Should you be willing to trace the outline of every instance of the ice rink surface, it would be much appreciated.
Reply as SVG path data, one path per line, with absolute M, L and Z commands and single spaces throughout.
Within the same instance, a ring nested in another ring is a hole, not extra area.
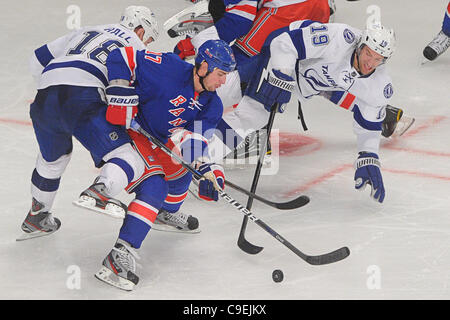
M 53 235 L 23 242 L 14 241 L 20 233 L 20 226 L 31 204 L 30 179 L 38 150 L 28 112 L 36 91 L 28 69 L 28 60 L 34 49 L 68 32 L 66 23 L 71 15 L 65 10 L 74 3 L 81 9 L 81 26 L 117 22 L 124 7 L 133 4 L 146 5 L 156 12 L 159 25 L 189 4 L 184 0 L 120 1 L 21 0 L 8 2 L 0 10 L 2 54 L 0 73 L 0 195 L 2 210 L 0 228 L 0 299 L 206 299 L 450 299 L 450 293 L 450 115 L 450 52 L 446 53 L 433 62 L 421 66 L 423 48 L 440 30 L 447 0 L 379 0 L 352 2 L 337 0 L 336 20 L 362 29 L 368 16 L 366 8 L 373 4 L 381 8 L 382 22 L 396 30 L 398 48 L 388 65 L 395 90 L 393 105 L 403 108 L 407 115 L 415 117 L 417 121 L 407 134 L 397 139 L 383 140 L 380 154 L 387 199 L 380 205 L 369 198 L 369 191 L 357 192 L 354 188 L 352 163 L 356 158 L 356 144 L 352 129 L 352 114 L 320 98 L 312 99 L 302 107 L 310 130 L 303 132 L 297 119 L 296 103 L 291 102 L 285 113 L 277 116 L 274 128 L 279 129 L 281 153 L 277 174 L 261 176 L 257 193 L 274 201 L 285 201 L 301 194 L 309 195 L 311 202 L 300 210 L 282 211 L 254 202 L 252 212 L 306 254 L 321 254 L 347 245 L 352 254 L 341 262 L 323 266 L 310 266 L 256 225 L 249 221 L 246 236 L 249 241 L 265 248 L 256 256 L 245 254 L 236 244 L 243 216 L 226 202 L 204 203 L 189 196 L 182 210 L 200 218 L 200 234 L 180 234 L 151 231 L 140 250 L 140 281 L 134 292 L 121 291 L 98 281 L 93 276 L 116 240 L 122 222 L 75 207 L 71 203 L 81 191 L 91 184 L 97 173 L 86 150 L 76 143 L 71 161 L 64 176 L 52 212 L 63 221 L 61 229 Z M 241 167 L 226 171 L 228 180 L 249 189 L 254 171 L 253 166 Z M 171 39 L 162 31 L 161 38 L 151 48 L 158 51 L 171 51 L 178 39 Z M 284 270 L 284 282 L 274 283 L 270 277 L 274 269 Z M 247 198 L 231 189 L 226 190 L 244 205 Z M 128 202 L 132 197 L 123 193 L 121 199 Z

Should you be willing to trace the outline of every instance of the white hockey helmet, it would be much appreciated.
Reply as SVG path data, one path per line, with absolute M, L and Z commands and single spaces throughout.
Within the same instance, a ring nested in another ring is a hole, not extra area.
M 393 29 L 388 29 L 379 23 L 374 23 L 372 24 L 368 24 L 366 28 L 363 32 L 360 40 L 358 46 L 359 49 L 361 49 L 363 45 L 367 45 L 371 49 L 384 57 L 385 57 L 385 61 L 391 57 L 395 50 L 396 42 L 395 34 Z
M 156 18 L 153 12 L 148 8 L 144 6 L 128 6 L 124 11 L 122 15 L 120 20 L 120 24 L 128 29 L 133 30 L 137 27 L 142 26 L 145 32 L 143 42 L 146 42 L 151 36 L 155 42 L 159 35 L 158 27 Z

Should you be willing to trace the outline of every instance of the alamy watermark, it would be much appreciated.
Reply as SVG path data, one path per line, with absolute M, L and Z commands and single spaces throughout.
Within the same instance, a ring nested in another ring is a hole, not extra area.
M 69 5 L 66 10 L 66 12 L 69 16 L 67 18 L 66 23 L 66 27 L 70 30 L 77 30 L 81 28 L 81 10 L 79 6 L 75 5 Z
M 381 270 L 379 266 L 375 265 L 371 265 L 367 268 L 366 272 L 369 276 L 366 281 L 366 285 L 369 290 L 380 290 L 381 288 Z
M 69 265 L 65 272 L 69 274 L 69 275 L 66 280 L 66 287 L 70 290 L 80 290 L 81 288 L 81 270 L 79 266 L 75 265 Z

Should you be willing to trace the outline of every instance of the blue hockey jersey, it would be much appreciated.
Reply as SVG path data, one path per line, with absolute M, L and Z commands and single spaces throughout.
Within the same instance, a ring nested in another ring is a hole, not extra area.
M 170 138 L 176 137 L 181 142 L 179 146 L 186 161 L 191 162 L 202 157 L 208 159 L 208 152 L 207 147 L 208 141 L 212 136 L 218 122 L 222 116 L 223 110 L 222 102 L 215 92 L 204 91 L 199 94 L 194 90 L 193 71 L 193 65 L 182 60 L 174 53 L 159 53 L 146 50 L 138 51 L 131 47 L 126 47 L 112 51 L 107 60 L 108 77 L 109 81 L 117 79 L 131 80 L 139 97 L 139 109 L 136 119 L 140 126 L 164 143 Z

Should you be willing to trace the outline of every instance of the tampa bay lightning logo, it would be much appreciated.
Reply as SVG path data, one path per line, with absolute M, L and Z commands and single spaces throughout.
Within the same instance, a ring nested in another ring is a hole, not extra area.
M 312 69 L 309 69 L 305 71 L 304 76 L 305 79 L 310 85 L 313 88 L 317 91 L 321 91 L 321 89 L 332 87 L 326 83 L 322 81 L 321 77 L 316 70 Z
M 393 93 L 393 88 L 391 83 L 390 83 L 386 85 L 383 91 L 384 91 L 384 94 L 385 98 L 390 99 L 388 98 L 392 97 Z
M 346 28 L 343 32 L 343 35 L 346 42 L 350 44 L 354 42 L 355 38 L 355 36 L 353 32 Z

